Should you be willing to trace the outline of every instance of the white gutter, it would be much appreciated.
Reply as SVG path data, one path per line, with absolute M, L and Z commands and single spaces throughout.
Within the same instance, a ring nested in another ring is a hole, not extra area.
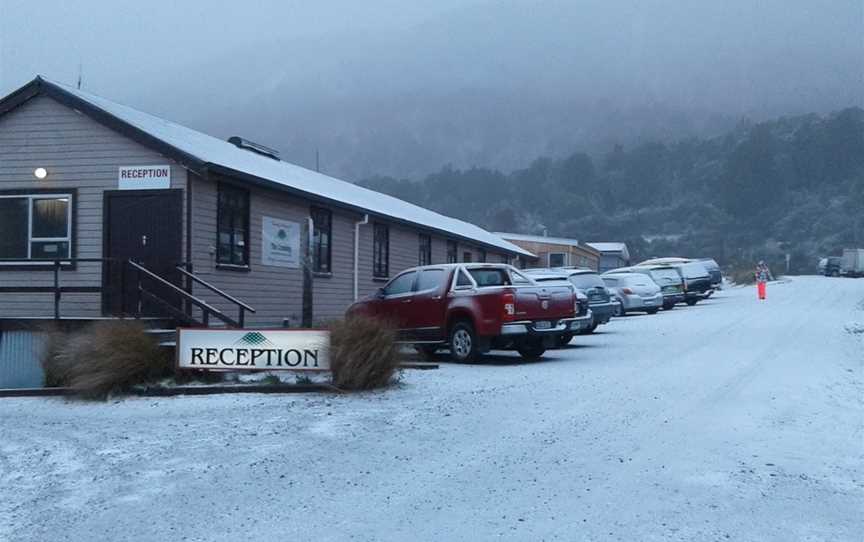
M 364 214 L 363 220 L 355 222 L 354 239 L 353 277 L 353 297 L 354 301 L 357 301 L 359 297 L 359 252 L 360 230 L 360 226 L 369 224 L 369 214 Z

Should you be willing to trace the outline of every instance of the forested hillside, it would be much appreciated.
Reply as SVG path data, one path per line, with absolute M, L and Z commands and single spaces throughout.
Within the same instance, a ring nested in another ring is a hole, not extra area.
M 627 241 L 637 258 L 652 255 L 712 256 L 727 265 L 767 259 L 779 265 L 790 252 L 793 272 L 813 271 L 818 256 L 837 252 L 845 246 L 864 246 L 864 109 L 850 108 L 826 116 L 810 115 L 784 118 L 757 124 L 743 123 L 725 136 L 709 139 L 688 139 L 671 143 L 649 142 L 628 148 L 617 145 L 600 157 L 577 152 L 563 159 L 537 158 L 529 167 L 509 173 L 483 168 L 462 170 L 447 167 L 418 181 L 381 176 L 365 180 L 360 184 L 481 225 L 492 230 L 565 236 L 588 241 Z

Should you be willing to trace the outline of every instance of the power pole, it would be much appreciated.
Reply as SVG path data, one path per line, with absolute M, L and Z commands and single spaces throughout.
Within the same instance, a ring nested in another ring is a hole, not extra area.
M 79 61 L 78 72 L 77 85 L 77 89 L 80 90 L 82 85 L 83 71 L 82 63 L 80 62 Z
M 320 174 L 320 156 L 319 151 L 316 147 L 316 172 L 319 172 Z

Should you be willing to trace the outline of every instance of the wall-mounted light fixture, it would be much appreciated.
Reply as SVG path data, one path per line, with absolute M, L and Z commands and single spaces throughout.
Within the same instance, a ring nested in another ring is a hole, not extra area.
M 48 176 L 48 172 L 46 168 L 42 167 L 41 167 L 34 169 L 34 175 L 36 178 L 41 180 L 46 178 Z

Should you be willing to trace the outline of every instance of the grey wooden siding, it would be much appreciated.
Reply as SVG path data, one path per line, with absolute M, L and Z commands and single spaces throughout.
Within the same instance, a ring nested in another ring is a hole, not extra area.
M 235 271 L 218 268 L 215 259 L 217 207 L 217 181 L 198 178 L 167 158 L 146 148 L 81 114 L 46 97 L 38 97 L 0 119 L 0 191 L 11 189 L 37 189 L 78 190 L 75 202 L 76 232 L 74 243 L 77 257 L 102 257 L 103 191 L 116 189 L 118 166 L 172 164 L 172 188 L 185 188 L 191 181 L 192 215 L 191 254 L 183 256 L 192 262 L 196 273 L 219 288 L 255 307 L 258 313 L 247 317 L 249 326 L 277 326 L 286 318 L 295 326 L 300 322 L 302 305 L 302 275 L 299 269 L 262 266 L 261 261 L 262 218 L 268 216 L 306 224 L 312 202 L 274 190 L 250 187 L 250 271 Z M 314 320 L 321 322 L 340 317 L 353 299 L 354 227 L 364 215 L 332 207 L 333 214 L 332 251 L 332 274 L 314 278 Z M 390 276 L 419 263 L 419 229 L 389 222 L 390 232 Z M 0 294 L 0 310 L 5 317 L 46 316 L 53 314 L 52 294 Z M 360 297 L 367 295 L 384 283 L 372 276 L 372 223 L 378 219 L 372 217 L 369 225 L 360 226 L 358 289 Z M 61 309 L 65 316 L 98 316 L 101 309 L 100 296 L 93 294 L 65 294 Z M 25 271 L 0 268 L 0 286 L 27 285 L 53 285 L 52 271 Z M 62 285 L 97 286 L 101 284 L 101 264 L 80 264 L 78 269 L 62 272 Z M 197 286 L 194 292 L 234 317 L 237 307 Z M 446 262 L 446 236 L 432 235 L 432 262 Z M 480 248 L 467 243 L 459 242 L 459 259 L 469 250 L 477 262 Z M 33 169 L 45 166 L 49 171 L 48 179 L 40 181 L 33 177 Z M 501 261 L 496 253 L 488 251 L 488 262 Z M 184 254 L 186 249 L 184 224 Z
M 263 216 L 269 216 L 305 224 L 315 203 L 273 190 L 250 187 L 250 271 L 238 271 L 218 267 L 215 260 L 218 182 L 190 175 L 193 206 L 192 260 L 196 274 L 219 288 L 251 305 L 258 312 L 246 318 L 249 326 L 278 326 L 286 319 L 298 326 L 302 316 L 302 272 L 298 269 L 262 266 L 261 261 L 261 241 Z M 355 225 L 364 215 L 328 206 L 332 213 L 332 273 L 313 277 L 313 321 L 320 323 L 339 318 L 353 301 L 354 233 Z M 385 280 L 374 278 L 372 261 L 373 225 L 377 221 L 387 224 L 390 230 L 390 276 L 419 264 L 419 229 L 370 217 L 369 224 L 360 226 L 358 270 L 358 292 L 360 297 L 366 296 L 384 284 Z M 432 263 L 446 263 L 446 237 L 432 236 Z M 235 307 L 197 286 L 194 293 L 233 316 Z M 471 251 L 476 261 L 480 250 L 475 246 L 460 242 L 460 260 L 462 251 Z M 489 262 L 500 262 L 500 253 L 488 252 Z
M 81 114 L 47 97 L 39 96 L 0 118 L 0 192 L 12 189 L 54 189 L 61 191 L 76 188 L 75 214 L 77 218 L 74 253 L 80 258 L 102 257 L 102 215 L 103 191 L 116 189 L 119 166 L 172 164 L 172 188 L 185 188 L 186 170 L 165 157 L 148 149 Z M 53 294 L 6 294 L 0 293 L 0 312 L 4 317 L 53 315 Z M 99 294 L 65 294 L 61 306 L 62 314 L 69 316 L 95 316 L 101 314 Z M 48 286 L 54 284 L 51 271 L 15 271 L 0 267 L 0 286 L 28 285 L 33 286 Z M 81 264 L 75 271 L 63 271 L 61 279 L 63 285 L 96 286 L 101 284 L 101 264 Z M 46 180 L 38 180 L 32 175 L 36 167 L 46 167 L 50 173 Z

